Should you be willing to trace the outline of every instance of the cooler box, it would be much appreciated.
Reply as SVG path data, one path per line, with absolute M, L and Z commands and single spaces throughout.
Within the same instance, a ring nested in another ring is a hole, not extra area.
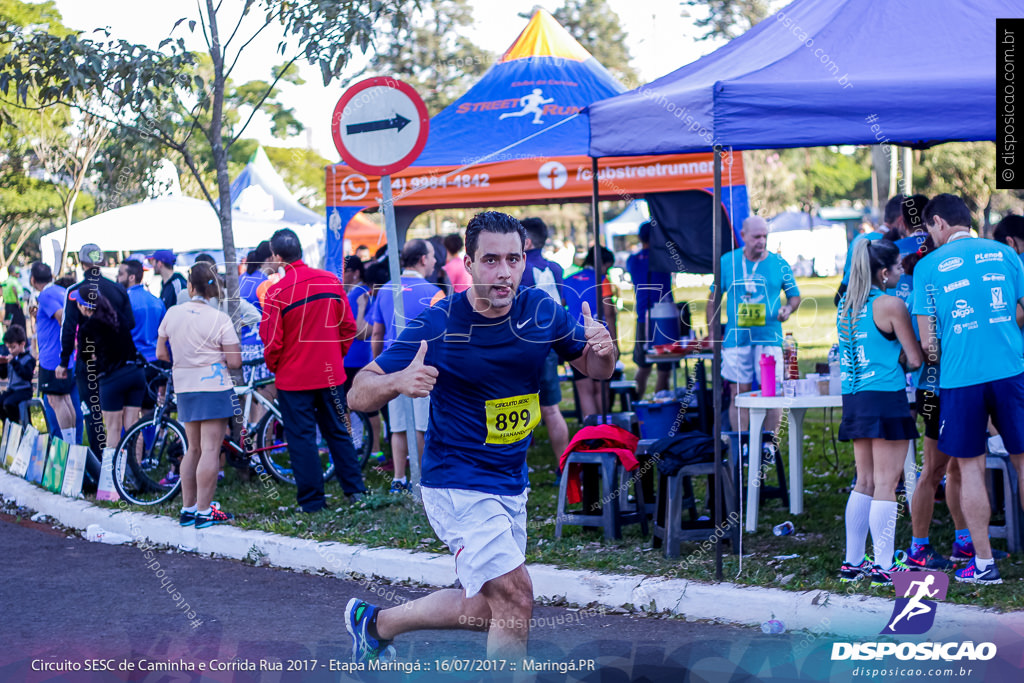
M 692 405 L 687 408 L 685 400 L 677 399 L 672 401 L 658 402 L 635 402 L 631 405 L 639 420 L 641 439 L 661 439 L 669 436 L 674 427 L 673 435 L 688 430 L 687 421 L 697 418 L 697 411 Z

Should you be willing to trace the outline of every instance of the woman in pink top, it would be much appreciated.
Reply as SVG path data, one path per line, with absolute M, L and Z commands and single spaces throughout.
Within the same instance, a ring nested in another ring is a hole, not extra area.
M 444 238 L 444 245 L 448 255 L 446 262 L 443 268 L 453 286 L 453 293 L 457 294 L 468 289 L 472 283 L 471 277 L 465 266 L 464 260 L 460 253 L 464 245 L 462 237 L 452 232 Z
M 199 529 L 229 521 L 233 516 L 210 507 L 216 489 L 221 444 L 227 428 L 227 419 L 240 412 L 229 370 L 241 367 L 240 341 L 228 316 L 208 303 L 209 299 L 220 298 L 219 281 L 214 266 L 205 262 L 197 262 L 189 272 L 188 289 L 191 301 L 170 308 L 159 327 L 156 351 L 159 359 L 169 361 L 173 350 L 173 378 L 179 417 L 185 428 L 188 448 L 180 466 L 183 500 L 180 521 L 181 526 L 195 525 Z

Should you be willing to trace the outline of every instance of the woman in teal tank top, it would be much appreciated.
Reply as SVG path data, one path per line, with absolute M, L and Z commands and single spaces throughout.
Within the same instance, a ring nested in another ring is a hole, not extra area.
M 919 436 L 907 401 L 905 372 L 917 369 L 923 363 L 923 353 L 915 336 L 908 311 L 902 300 L 884 293 L 898 284 L 902 271 L 898 248 L 887 240 L 860 240 L 854 249 L 849 286 L 839 305 L 837 320 L 843 400 L 843 416 L 839 431 L 839 440 L 853 441 L 857 480 L 846 507 L 846 551 L 840 574 L 840 581 L 854 581 L 870 573 L 872 586 L 892 586 L 891 572 L 908 570 L 907 565 L 894 557 L 897 506 L 895 492 L 910 440 Z M 865 556 L 865 545 L 869 530 L 872 537 L 874 560 Z

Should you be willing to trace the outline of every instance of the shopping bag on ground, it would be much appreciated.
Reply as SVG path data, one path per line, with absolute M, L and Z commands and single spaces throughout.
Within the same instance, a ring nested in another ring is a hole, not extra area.
M 9 470 L 12 468 L 20 441 L 21 431 L 21 427 L 17 423 L 7 422 L 5 425 L 5 429 L 3 437 L 4 459 L 4 467 Z
M 20 477 L 25 477 L 28 469 L 38 433 L 33 427 L 29 426 L 24 428 L 23 432 L 20 439 L 14 462 L 10 469 L 11 473 Z
M 4 468 L 8 467 L 6 456 L 7 452 L 7 444 L 9 439 L 10 431 L 8 423 L 5 421 L 0 421 L 0 430 L 2 430 L 2 435 L 0 435 L 0 463 Z
M 100 475 L 96 496 L 96 500 L 119 501 L 119 495 L 114 487 L 113 476 L 113 462 L 116 449 L 106 448 L 103 452 Z
M 88 448 L 84 446 L 67 444 L 68 448 L 67 462 L 61 490 L 62 495 L 70 497 L 77 497 L 81 495 L 88 453 Z
M 48 453 L 48 446 L 49 436 L 46 434 L 37 434 L 32 450 L 28 468 L 25 476 L 26 480 L 34 483 L 41 484 L 45 470 Z
M 66 442 L 55 437 L 50 440 L 49 453 L 44 472 L 42 484 L 45 489 L 60 494 L 62 487 L 64 474 L 67 462 L 67 457 L 68 451 Z

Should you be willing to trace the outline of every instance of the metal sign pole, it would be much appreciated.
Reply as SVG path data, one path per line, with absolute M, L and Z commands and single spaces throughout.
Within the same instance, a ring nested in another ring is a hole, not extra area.
M 400 265 L 401 249 L 399 248 L 390 175 L 383 175 L 381 179 L 382 206 L 388 243 L 388 253 L 390 284 L 394 289 L 394 302 L 396 330 L 396 339 L 406 327 Z M 404 403 L 409 418 L 406 431 L 408 448 L 409 483 L 415 487 L 420 481 L 420 464 L 413 404 L 413 398 L 401 394 L 398 399 Z

